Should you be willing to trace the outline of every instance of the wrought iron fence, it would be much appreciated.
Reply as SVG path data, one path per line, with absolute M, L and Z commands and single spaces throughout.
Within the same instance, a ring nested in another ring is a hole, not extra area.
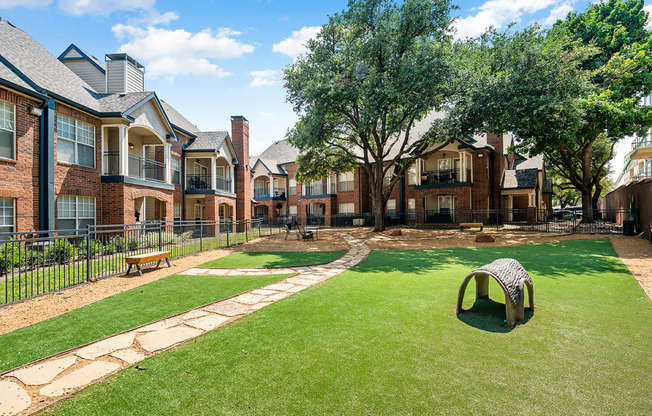
M 170 251 L 172 259 L 199 252 L 241 244 L 255 238 L 280 233 L 280 228 L 273 224 L 265 224 L 257 220 L 241 221 L 156 221 L 133 224 L 90 226 L 83 230 L 50 230 L 34 232 L 0 233 L 0 304 L 10 303 L 84 283 L 124 273 L 127 269 L 125 257 L 156 251 Z

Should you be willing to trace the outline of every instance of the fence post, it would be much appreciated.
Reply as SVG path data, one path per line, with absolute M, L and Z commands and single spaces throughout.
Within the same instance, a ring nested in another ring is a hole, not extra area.
M 248 221 L 250 220 L 245 220 L 244 227 L 245 225 L 245 237 L 247 243 L 248 241 Z
M 163 247 L 162 230 L 163 232 L 163 221 L 159 221 L 159 241 L 158 245 L 159 247 L 159 251 L 162 251 Z
M 87 282 L 91 280 L 91 262 L 90 258 L 91 250 L 90 243 L 91 245 L 90 236 L 91 225 L 87 225 L 86 248 L 86 273 L 87 275 L 86 280 Z
M 200 220 L 200 252 L 203 252 L 203 220 Z
M 261 237 L 261 222 L 258 222 L 258 237 Z
M 226 244 L 227 249 L 229 246 L 229 235 L 231 224 L 229 223 L 227 223 L 226 232 L 227 235 Z

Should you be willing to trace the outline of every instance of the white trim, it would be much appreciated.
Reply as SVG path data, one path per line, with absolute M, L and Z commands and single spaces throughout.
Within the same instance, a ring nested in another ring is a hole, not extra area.
M 16 160 L 17 158 L 17 136 L 16 129 L 17 131 L 16 118 L 16 105 L 13 103 L 8 101 L 2 100 L 0 100 L 0 102 L 10 104 L 13 108 L 13 142 L 12 157 L 8 160 Z M 9 132 L 10 130 L 5 129 L 1 129 L 1 130 Z M 6 159 L 8 158 L 2 157 L 0 157 L 0 159 Z

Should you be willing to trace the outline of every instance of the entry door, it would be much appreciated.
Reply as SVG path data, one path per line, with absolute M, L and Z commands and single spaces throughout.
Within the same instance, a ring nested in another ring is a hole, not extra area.
M 450 213 L 452 207 L 451 204 L 451 196 L 439 196 L 438 200 L 439 212 L 442 213 Z
M 438 162 L 438 167 L 440 171 L 444 170 L 448 170 L 451 169 L 451 159 L 440 159 Z

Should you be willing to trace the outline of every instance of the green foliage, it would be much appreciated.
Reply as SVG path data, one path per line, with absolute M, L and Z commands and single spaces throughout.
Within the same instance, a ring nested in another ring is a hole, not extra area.
M 74 258 L 76 253 L 76 249 L 74 245 L 66 238 L 62 238 L 54 241 L 45 247 L 45 257 L 51 261 L 56 262 L 62 264 L 66 263 Z
M 356 164 L 364 167 L 369 177 L 375 212 L 382 217 L 384 205 L 392 189 L 407 167 L 407 163 L 398 163 L 403 159 L 413 159 L 436 138 L 428 134 L 418 140 L 411 140 L 410 129 L 415 123 L 446 101 L 453 60 L 450 55 L 450 0 L 408 0 L 401 2 L 389 0 L 351 0 L 346 10 L 329 18 L 316 39 L 309 41 L 307 53 L 297 59 L 284 70 L 287 98 L 300 118 L 288 134 L 288 140 L 303 152 L 297 177 L 301 181 L 323 178 L 328 172 L 345 170 Z M 382 184 L 385 173 L 391 169 L 394 174 L 390 185 L 383 190 Z M 391 156 L 384 167 L 382 163 L 392 151 Z
M 88 244 L 87 239 L 84 239 L 79 245 L 77 249 L 78 255 L 81 259 L 86 259 L 88 254 L 91 255 L 87 258 L 93 259 L 98 255 L 103 254 L 107 251 L 101 241 L 97 240 L 91 240 L 90 245 Z M 90 247 L 90 253 L 89 250 L 89 245 Z

